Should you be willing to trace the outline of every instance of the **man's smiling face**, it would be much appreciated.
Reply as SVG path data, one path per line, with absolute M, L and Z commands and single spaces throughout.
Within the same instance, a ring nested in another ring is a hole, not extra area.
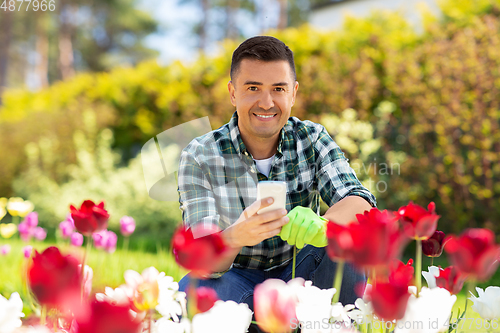
M 240 64 L 233 81 L 229 82 L 228 86 L 232 103 L 236 108 L 238 116 L 238 126 L 244 141 L 251 140 L 261 141 L 265 139 L 277 139 L 280 131 L 286 123 L 290 115 L 292 106 L 294 105 L 298 84 L 294 79 L 292 71 L 288 62 L 283 60 L 273 61 L 268 62 L 250 59 L 243 59 Z

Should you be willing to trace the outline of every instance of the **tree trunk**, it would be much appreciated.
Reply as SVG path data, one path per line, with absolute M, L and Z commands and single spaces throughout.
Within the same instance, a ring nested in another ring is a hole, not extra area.
M 280 5 L 280 11 L 278 25 L 278 30 L 282 30 L 286 28 L 288 25 L 288 7 L 287 0 L 278 0 Z
M 208 43 L 208 37 L 207 33 L 208 29 L 208 22 L 209 4 L 209 0 L 201 0 L 202 14 L 202 22 L 200 23 L 199 30 L 199 42 L 198 49 L 202 52 L 206 50 Z
M 37 19 L 36 46 L 36 52 L 38 57 L 35 68 L 35 74 L 38 80 L 39 86 L 41 88 L 45 88 L 49 86 L 48 78 L 49 48 L 49 43 L 47 31 L 44 20 L 44 12 L 38 12 L 40 13 Z
M 227 0 L 226 9 L 226 38 L 234 40 L 238 38 L 238 32 L 235 20 L 236 20 L 236 16 L 238 9 L 238 5 L 237 0 Z
M 9 55 L 10 46 L 11 38 L 12 17 L 12 13 L 10 11 L 1 12 L 3 16 L 2 23 L 0 26 L 1 31 L 0 36 L 0 105 L 2 105 L 2 97 L 3 91 L 7 85 L 7 75 Z
M 62 80 L 67 80 L 75 75 L 74 63 L 73 48 L 72 38 L 74 34 L 75 28 L 72 23 L 75 17 L 76 9 L 74 5 L 65 5 L 62 9 L 60 16 L 59 37 L 59 66 Z

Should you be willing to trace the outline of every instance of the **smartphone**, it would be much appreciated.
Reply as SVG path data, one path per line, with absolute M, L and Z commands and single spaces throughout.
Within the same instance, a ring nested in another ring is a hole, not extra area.
M 286 205 L 286 183 L 281 181 L 262 181 L 257 184 L 257 201 L 264 198 L 271 197 L 275 200 L 270 206 L 260 209 L 256 214 L 260 214 L 278 209 L 285 209 Z

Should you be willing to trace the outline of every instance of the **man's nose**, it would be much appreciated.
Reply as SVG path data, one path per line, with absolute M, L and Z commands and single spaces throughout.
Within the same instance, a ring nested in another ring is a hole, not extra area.
M 259 103 L 259 107 L 265 110 L 268 110 L 274 107 L 274 104 L 273 99 L 271 93 L 267 92 L 263 92 L 260 99 Z

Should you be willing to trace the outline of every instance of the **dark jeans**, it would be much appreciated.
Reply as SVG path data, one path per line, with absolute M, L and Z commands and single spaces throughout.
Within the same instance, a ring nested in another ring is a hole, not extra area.
M 217 293 L 220 299 L 225 301 L 232 300 L 238 303 L 246 303 L 252 311 L 254 311 L 253 296 L 253 292 L 256 285 L 261 283 L 270 278 L 274 278 L 281 279 L 286 282 L 291 281 L 292 267 L 292 261 L 290 264 L 269 271 L 265 271 L 254 269 L 243 269 L 234 267 L 218 279 L 199 280 L 197 285 L 213 288 Z M 295 276 L 310 280 L 316 286 L 322 289 L 327 289 L 332 288 L 336 267 L 336 263 L 330 260 L 324 248 L 317 248 L 311 245 L 306 245 L 297 255 Z M 342 284 L 339 301 L 344 305 L 349 304 L 353 304 L 358 297 L 353 289 L 360 283 L 365 284 L 366 280 L 365 275 L 356 271 L 350 264 L 345 264 L 344 269 Z M 189 283 L 190 276 L 188 274 L 179 281 L 179 290 L 184 291 Z

